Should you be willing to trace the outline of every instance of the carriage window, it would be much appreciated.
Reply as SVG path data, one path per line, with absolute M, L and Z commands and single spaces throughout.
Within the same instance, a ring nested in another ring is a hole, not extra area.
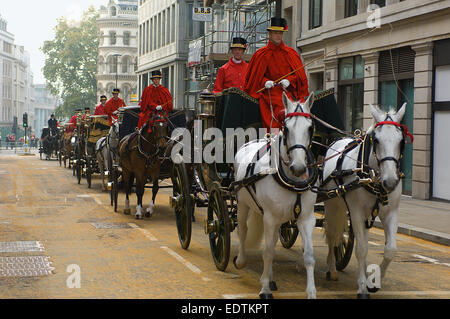
M 364 95 L 364 61 L 361 56 L 342 58 L 339 63 L 339 89 L 338 94 L 340 111 L 343 118 L 346 130 L 352 131 L 363 128 L 363 117 Z

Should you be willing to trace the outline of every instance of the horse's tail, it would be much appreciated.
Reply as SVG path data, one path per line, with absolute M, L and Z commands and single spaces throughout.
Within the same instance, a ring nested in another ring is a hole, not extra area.
M 247 222 L 248 229 L 245 244 L 246 249 L 258 249 L 260 248 L 264 231 L 263 216 L 260 214 L 251 210 L 250 209 L 249 216 Z
M 324 225 L 326 241 L 329 247 L 337 247 L 342 243 L 344 230 L 345 232 L 348 228 L 347 215 L 347 209 L 345 204 L 342 200 L 338 199 L 332 199 L 334 200 L 329 200 L 324 203 L 325 207 L 325 221 Z

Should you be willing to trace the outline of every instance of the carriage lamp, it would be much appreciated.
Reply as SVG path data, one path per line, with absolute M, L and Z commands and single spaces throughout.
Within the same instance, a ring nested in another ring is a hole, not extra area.
M 202 117 L 215 117 L 215 97 L 212 93 L 208 92 L 202 92 L 200 95 L 198 102 L 199 102 L 200 112 L 199 116 Z
M 113 182 L 108 182 L 107 185 L 107 190 L 110 191 L 113 189 Z

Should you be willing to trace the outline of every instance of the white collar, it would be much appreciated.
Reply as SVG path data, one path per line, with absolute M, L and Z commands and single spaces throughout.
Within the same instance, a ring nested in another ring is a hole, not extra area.
M 242 63 L 242 60 L 236 60 L 233 56 L 232 61 L 237 64 L 238 64 Z

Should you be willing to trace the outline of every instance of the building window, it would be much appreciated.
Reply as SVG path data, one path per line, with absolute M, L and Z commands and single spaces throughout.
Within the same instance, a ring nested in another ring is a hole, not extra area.
M 127 46 L 131 45 L 130 44 L 130 32 L 124 32 L 123 44 Z
M 345 18 L 357 15 L 358 7 L 358 0 L 345 0 Z
M 310 8 L 309 19 L 310 23 L 309 24 L 310 29 L 316 28 L 321 26 L 322 24 L 322 0 L 310 0 L 309 5 L 310 3 Z
M 110 33 L 110 45 L 115 45 L 117 41 L 116 36 L 116 32 L 112 31 Z
M 116 16 L 117 15 L 117 11 L 116 7 L 112 6 L 114 7 L 111 7 L 111 16 Z
M 386 4 L 386 0 L 370 0 L 370 4 L 375 4 L 379 6 L 380 7 L 384 7 Z
M 339 61 L 339 89 L 338 93 L 340 110 L 346 130 L 352 131 L 363 128 L 363 117 L 364 95 L 364 61 L 361 56 L 355 56 L 353 57 L 344 58 Z

